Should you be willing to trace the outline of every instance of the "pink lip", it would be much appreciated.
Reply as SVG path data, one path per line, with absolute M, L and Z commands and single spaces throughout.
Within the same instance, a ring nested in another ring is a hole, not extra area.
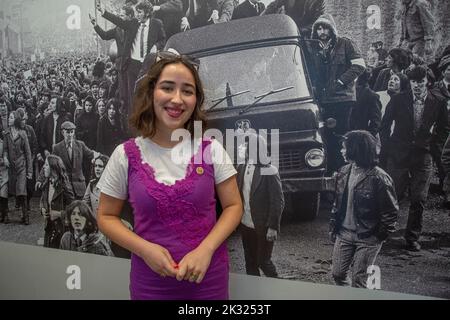
M 179 118 L 184 111 L 184 110 L 176 108 L 172 108 L 166 107 L 165 109 L 169 116 L 173 118 Z

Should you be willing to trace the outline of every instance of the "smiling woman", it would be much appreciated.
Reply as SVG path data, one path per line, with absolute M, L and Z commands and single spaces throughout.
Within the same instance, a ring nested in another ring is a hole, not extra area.
M 194 136 L 194 122 L 199 120 L 206 127 L 202 110 L 204 97 L 202 85 L 196 67 L 184 56 L 161 54 L 140 83 L 135 97 L 134 112 L 130 122 L 142 135 L 118 146 L 113 153 L 97 186 L 101 191 L 97 219 L 100 230 L 113 241 L 132 252 L 130 282 L 131 299 L 228 299 L 228 255 L 225 241 L 239 223 L 242 213 L 242 205 L 235 177 L 236 172 L 229 157 L 219 163 L 213 156 L 213 161 L 194 161 L 198 154 L 224 152 L 223 147 L 216 141 L 197 138 L 180 141 L 171 139 L 175 130 L 184 129 Z M 124 202 L 127 198 L 132 205 L 134 217 L 134 232 L 125 227 L 119 218 Z M 193 151 L 184 161 L 176 161 L 172 155 L 179 146 Z M 216 222 L 216 192 L 224 210 Z
M 136 95 L 134 105 L 134 111 L 130 121 L 133 126 L 140 130 L 144 136 L 149 137 L 153 136 L 157 133 L 156 126 L 163 124 L 173 128 L 186 128 L 193 136 L 194 121 L 202 121 L 202 128 L 206 128 L 205 117 L 201 109 L 204 99 L 203 87 L 197 71 L 193 65 L 187 61 L 176 63 L 166 63 L 169 61 L 182 58 L 173 58 L 173 53 L 169 59 L 162 53 L 158 56 L 159 62 L 152 67 L 149 71 L 146 78 L 140 82 Z M 174 101 L 168 105 L 173 96 Z M 170 123 L 173 119 L 176 123 Z

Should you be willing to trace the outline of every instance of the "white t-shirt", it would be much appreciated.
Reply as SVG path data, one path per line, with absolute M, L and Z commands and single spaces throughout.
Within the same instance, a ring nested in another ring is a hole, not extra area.
M 155 179 L 159 182 L 168 185 L 173 185 L 178 180 L 184 179 L 186 175 L 186 171 L 192 157 L 192 149 L 195 153 L 199 150 L 201 139 L 196 140 L 193 148 L 190 147 L 190 141 L 183 141 L 173 148 L 165 148 L 158 145 L 148 138 L 139 137 L 134 140 L 140 150 L 143 163 L 148 163 L 154 170 Z M 113 197 L 124 200 L 128 198 L 128 158 L 125 152 L 123 143 L 114 150 L 97 185 L 101 192 Z M 210 148 L 214 170 L 215 184 L 219 184 L 237 173 L 229 156 L 219 142 L 213 139 Z M 175 158 L 171 155 L 178 155 Z

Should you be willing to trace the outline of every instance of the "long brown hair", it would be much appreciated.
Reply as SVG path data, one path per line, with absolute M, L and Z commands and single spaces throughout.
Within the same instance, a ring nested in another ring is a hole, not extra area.
M 377 165 L 378 159 L 376 150 L 377 140 L 372 134 L 367 131 L 363 130 L 355 130 L 349 132 L 344 135 L 344 142 L 346 149 L 346 155 L 347 159 L 355 162 L 357 166 L 367 169 L 371 169 Z
M 88 235 L 98 232 L 98 229 L 96 221 L 89 206 L 85 202 L 81 200 L 74 200 L 65 210 L 65 214 L 68 221 L 69 230 L 73 235 L 74 229 L 71 222 L 71 217 L 76 207 L 78 207 L 80 215 L 86 218 L 86 222 L 83 231 Z
M 184 127 L 189 131 L 192 138 L 194 135 L 194 121 L 202 121 L 202 131 L 204 131 L 206 127 L 206 119 L 202 109 L 204 101 L 204 93 L 203 88 L 197 69 L 181 55 L 173 58 L 164 58 L 153 64 L 144 78 L 139 83 L 134 99 L 134 110 L 130 118 L 130 125 L 136 129 L 139 133 L 145 137 L 153 137 L 155 134 L 155 124 L 154 99 L 154 91 L 158 80 L 165 67 L 171 64 L 181 64 L 189 69 L 194 78 L 196 87 L 196 96 L 197 100 L 195 108 L 191 117 L 186 123 Z
M 54 178 L 57 182 L 57 183 L 66 184 L 70 185 L 70 183 L 64 163 L 62 159 L 58 156 L 53 154 L 49 154 L 46 159 L 47 159 L 50 169 L 50 177 Z

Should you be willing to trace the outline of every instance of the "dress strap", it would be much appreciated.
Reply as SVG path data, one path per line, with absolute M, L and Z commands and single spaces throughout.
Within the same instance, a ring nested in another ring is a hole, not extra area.
M 139 168 L 142 163 L 142 158 L 141 153 L 136 143 L 135 138 L 132 138 L 125 142 L 124 145 L 125 154 L 127 155 L 129 163 L 130 168 L 132 168 L 136 170 Z

